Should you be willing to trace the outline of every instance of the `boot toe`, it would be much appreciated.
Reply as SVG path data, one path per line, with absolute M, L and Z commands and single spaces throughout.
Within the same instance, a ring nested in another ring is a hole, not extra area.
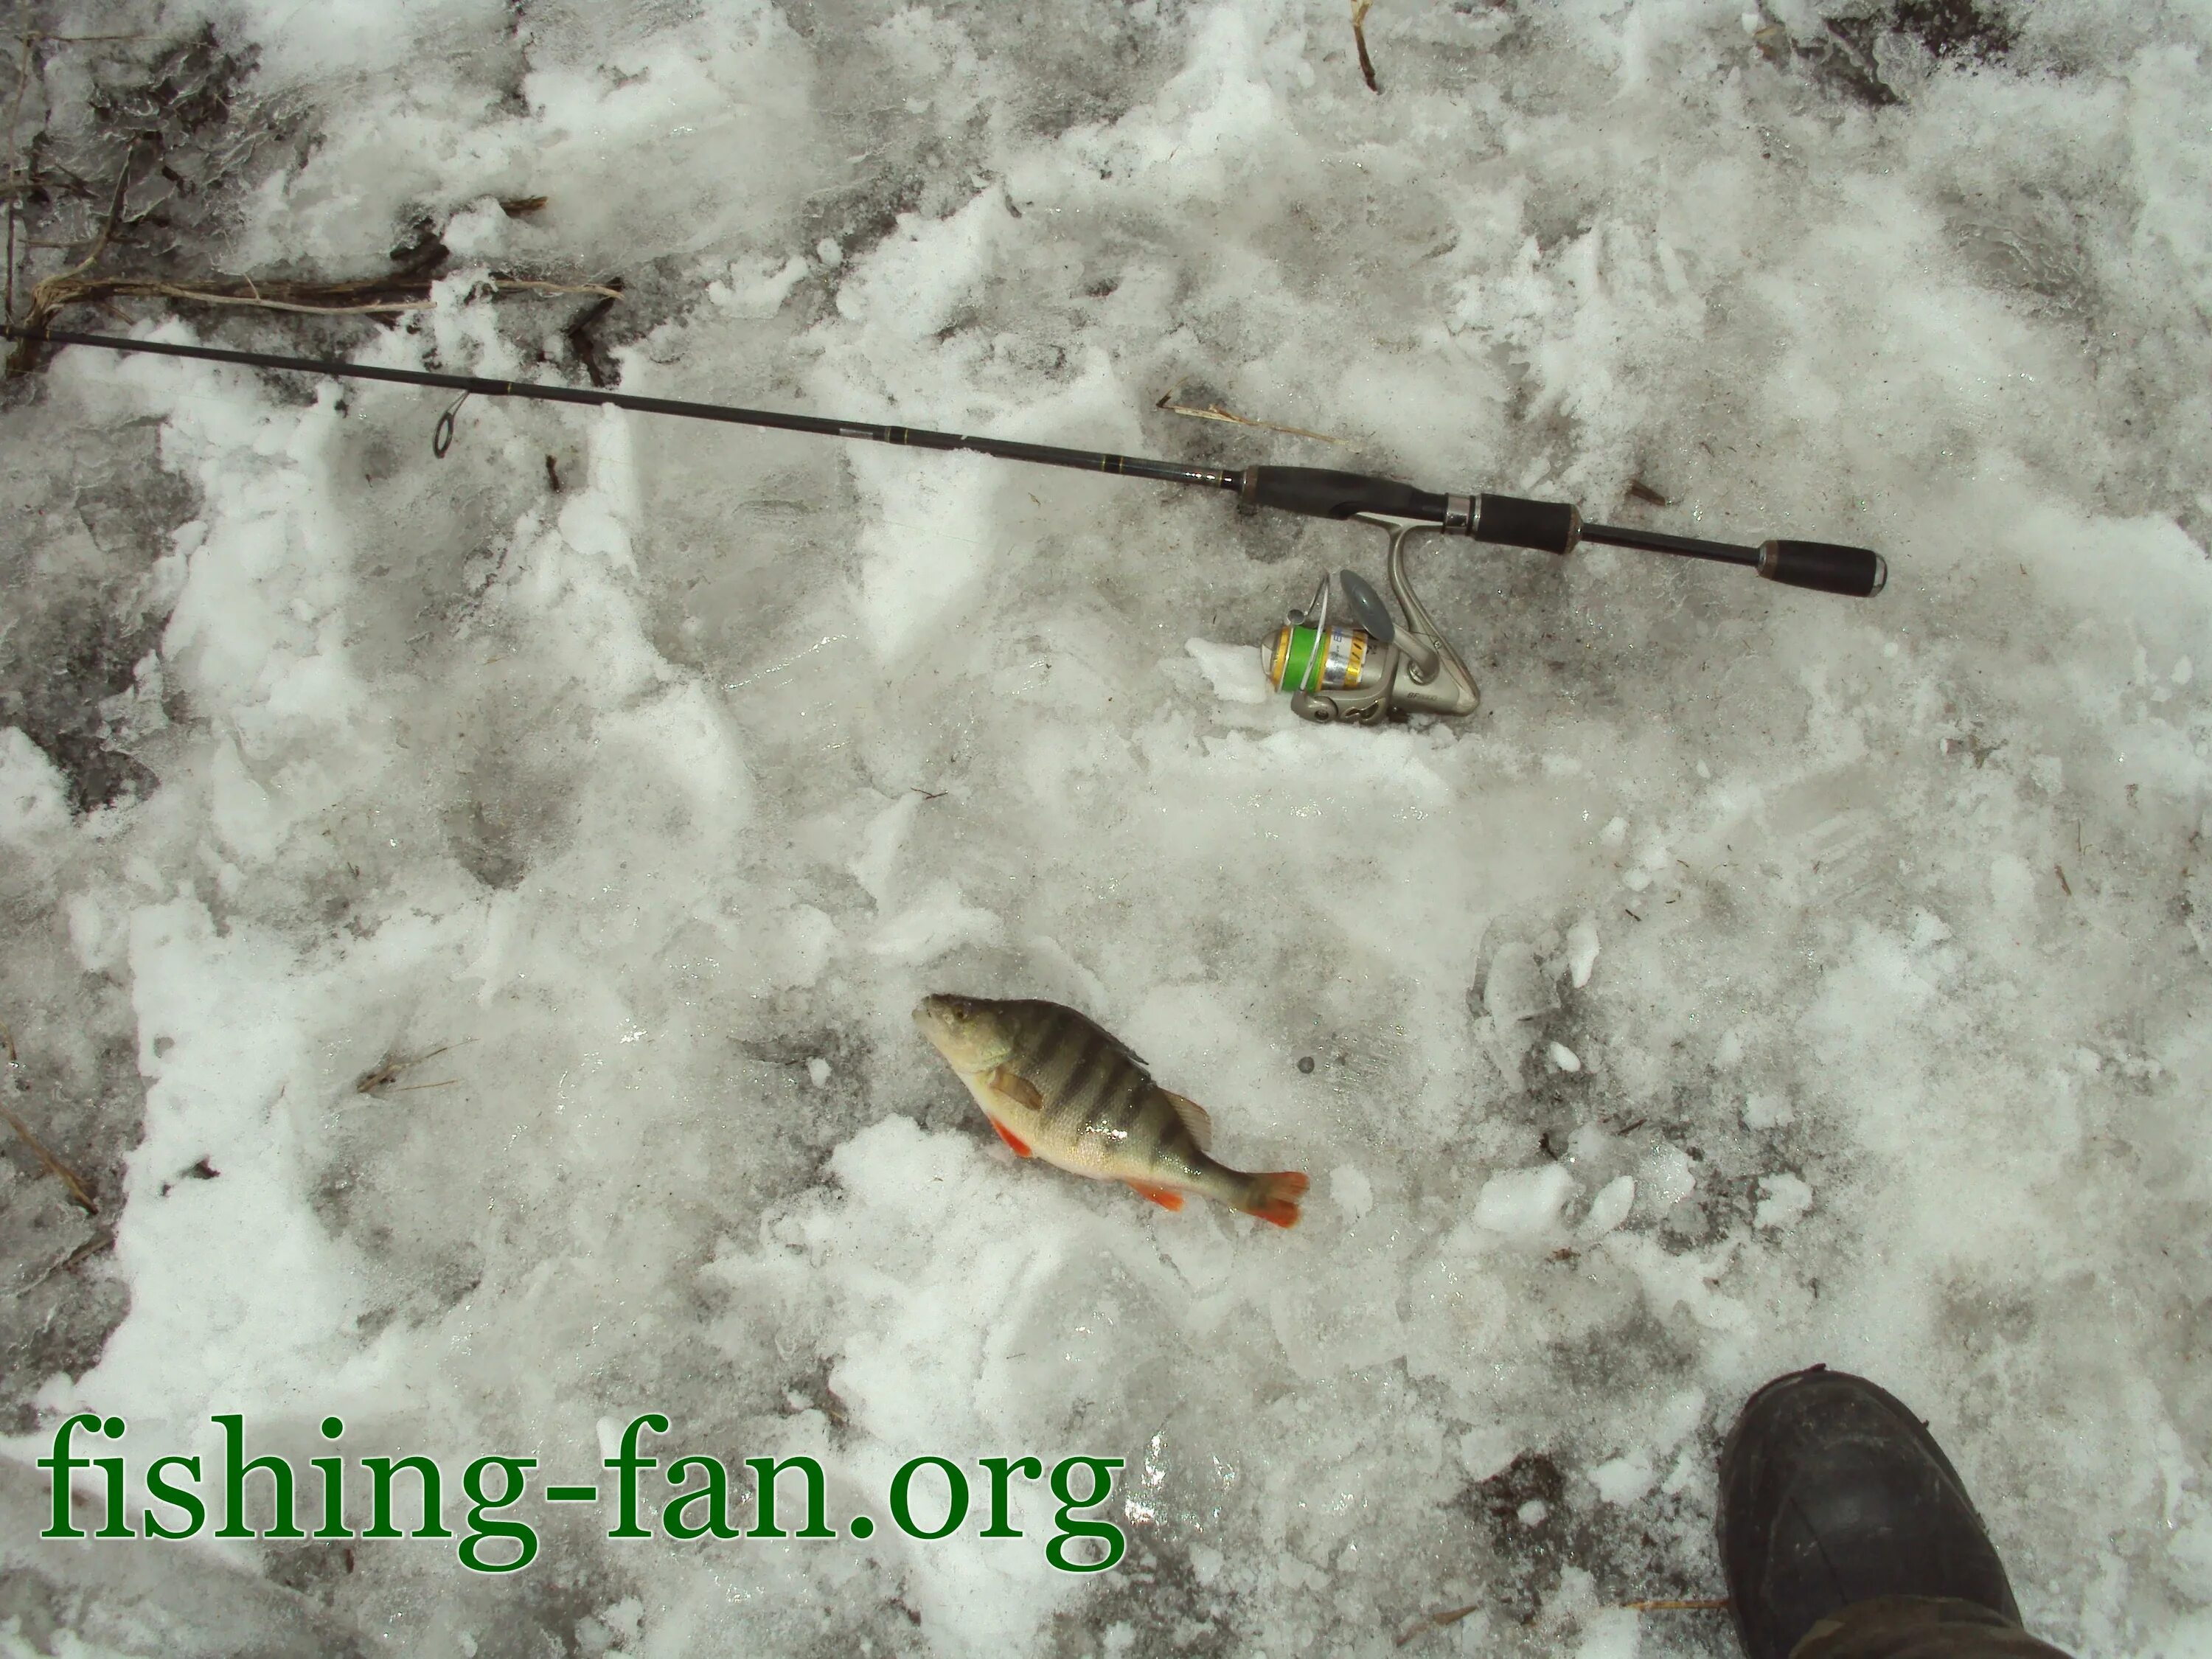
M 2018 1624 L 2018 1611 L 1999 1558 L 1954 1469 L 1922 1423 L 1896 1398 L 1865 1379 L 1816 1367 L 1770 1382 L 1749 1400 L 1723 1448 L 1720 1466 L 1718 1522 L 1720 1552 L 1738 1631 L 1749 1659 L 1783 1659 L 1816 1621 L 1856 1602 L 1894 1595 L 1947 1597 L 1975 1602 Z

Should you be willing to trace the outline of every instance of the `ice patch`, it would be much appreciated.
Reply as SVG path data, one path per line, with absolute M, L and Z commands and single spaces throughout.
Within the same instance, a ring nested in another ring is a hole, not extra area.
M 1783 1173 L 1761 1176 L 1758 1184 L 1761 1196 L 1755 1208 L 1754 1224 L 1762 1229 L 1785 1229 L 1803 1216 L 1812 1206 L 1813 1195 L 1810 1186 L 1796 1175 Z
M 933 456 L 921 462 L 888 453 L 854 459 L 854 476 L 877 506 L 857 547 L 861 572 L 855 599 L 857 628 L 879 660 L 889 664 L 927 646 L 932 639 L 974 622 L 959 614 L 976 599 L 981 577 L 998 556 L 990 503 L 1005 478 L 996 464 L 981 456 Z
M 0 839 L 27 850 L 43 838 L 66 829 L 69 820 L 65 781 L 40 750 L 18 728 L 0 729 Z
M 1633 1208 L 1637 1183 L 1632 1176 L 1620 1176 L 1608 1182 L 1593 1200 L 1588 1214 L 1577 1232 L 1584 1243 L 1594 1242 L 1617 1229 L 1627 1219 Z
M 1692 1161 L 1681 1148 L 1662 1144 L 1648 1153 L 1638 1169 L 1642 1188 L 1650 1195 L 1655 1206 L 1661 1210 L 1670 1208 L 1687 1199 L 1696 1190 L 1697 1182 Z
M 1569 929 L 1566 935 L 1567 963 L 1571 984 L 1577 990 L 1588 986 L 1601 949 L 1599 935 L 1595 916 L 1585 915 Z
M 1330 1172 L 1331 1196 L 1348 1220 L 1356 1222 L 1370 1212 L 1374 1206 L 1374 1191 L 1369 1178 L 1355 1165 L 1346 1164 Z
M 1000 934 L 1004 924 L 994 913 L 966 904 L 954 883 L 941 881 L 932 884 L 914 904 L 889 921 L 874 933 L 867 947 L 876 955 L 901 963 L 917 964 L 934 959 L 963 945 L 992 940 Z
M 1634 1503 L 1644 1496 L 1656 1485 L 1656 1476 L 1649 1455 L 1640 1450 L 1617 1456 L 1590 1469 L 1589 1476 L 1604 1502 L 1618 1504 Z
M 1639 1616 L 1631 1609 L 1612 1608 L 1592 1613 L 1583 1620 L 1574 1659 L 1636 1659 L 1639 1650 L 1641 1627 Z
M 1499 1425 L 1485 1425 L 1468 1430 L 1460 1439 L 1457 1449 L 1461 1464 L 1469 1479 L 1478 1482 L 1487 1480 L 1508 1468 L 1521 1449 L 1516 1437 L 1510 1431 Z
M 1556 1227 L 1560 1211 L 1573 1189 L 1573 1178 L 1564 1166 L 1555 1163 L 1495 1174 L 1486 1182 L 1471 1213 L 1475 1224 L 1516 1240 L 1526 1241 L 1548 1237 Z
M 1215 695 L 1224 701 L 1244 704 L 1264 704 L 1270 700 L 1269 688 L 1253 647 L 1220 644 L 1193 637 L 1185 642 L 1184 649 L 1203 672 Z
M 1741 1121 L 1747 1128 L 1763 1130 L 1788 1126 L 1795 1121 L 1795 1112 L 1788 1098 L 1781 1094 L 1754 1093 L 1747 1097 L 1741 1112 Z
M 784 304 L 793 289 L 809 275 L 809 266 L 803 258 L 793 255 L 778 265 L 772 258 L 763 258 L 732 262 L 725 277 L 709 283 L 705 291 L 709 301 L 735 316 L 752 321 L 773 316 Z M 834 266 L 836 260 L 825 261 Z

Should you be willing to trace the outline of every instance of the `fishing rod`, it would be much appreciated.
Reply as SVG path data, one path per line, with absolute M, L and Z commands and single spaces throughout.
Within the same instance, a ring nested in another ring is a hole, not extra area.
M 1260 647 L 1269 679 L 1304 719 L 1373 723 L 1416 712 L 1463 716 L 1479 704 L 1474 679 L 1413 593 L 1405 567 L 1406 549 L 1415 533 L 1438 534 L 1565 556 L 1583 544 L 1598 544 L 1749 568 L 1771 581 L 1850 597 L 1873 597 L 1887 584 L 1887 561 L 1870 550 L 1805 540 L 1771 539 L 1753 546 L 1584 521 L 1575 506 L 1482 492 L 1443 494 L 1377 476 L 1297 466 L 1212 467 L 1027 442 L 633 394 L 597 387 L 580 388 L 0 324 L 0 337 L 55 346 L 77 346 L 449 390 L 461 394 L 439 419 L 432 443 L 435 455 L 448 453 L 459 404 L 469 395 L 582 404 L 1008 459 L 1235 493 L 1243 503 L 1317 517 L 1367 522 L 1389 532 L 1389 580 L 1407 622 L 1401 627 L 1373 587 L 1349 568 L 1340 573 L 1352 623 L 1331 624 L 1328 577 L 1304 611 L 1293 611 Z

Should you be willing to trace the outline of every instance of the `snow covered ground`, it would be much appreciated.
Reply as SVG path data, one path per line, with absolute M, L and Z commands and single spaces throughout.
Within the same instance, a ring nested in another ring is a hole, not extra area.
M 1237 465 L 1272 459 L 1580 501 L 1589 517 L 1723 538 L 1824 537 L 1883 549 L 1890 591 L 1861 603 L 1627 552 L 1427 551 L 1423 590 L 1484 684 L 1477 718 L 1376 732 L 1309 728 L 1260 691 L 1249 645 L 1334 564 L 1379 574 L 1380 538 L 1158 486 L 798 436 L 472 400 L 435 460 L 437 395 L 68 350 L 0 401 L 0 1021 L 15 1046 L 9 1105 L 96 1190 L 89 1219 L 20 1145 L 2 1166 L 0 1644 L 10 1653 L 1380 1655 L 1431 1613 L 1407 1653 L 1727 1654 L 1726 1618 L 1622 1604 L 1720 1593 L 1710 1532 L 1717 1443 L 1759 1381 L 1816 1359 L 1873 1374 L 1930 1418 L 1997 1534 L 2032 1627 L 2089 1656 L 2212 1652 L 2207 960 L 2212 944 L 2212 28 L 2200 9 L 2091 3 L 1379 0 L 1367 89 L 1337 0 L 972 0 L 36 2 L 25 27 L 137 40 L 36 44 L 10 148 L 108 169 L 178 91 L 123 101 L 202 28 L 195 123 L 170 131 L 182 185 L 105 254 L 106 270 L 332 278 L 377 274 L 426 225 L 450 250 L 435 310 L 393 328 L 125 302 L 131 325 L 191 338 L 586 385 L 594 353 L 627 389 Z M 211 1413 L 242 1413 L 257 1452 L 377 1454 L 535 1455 L 541 1481 L 590 1480 L 623 1423 L 665 1413 L 664 1454 L 819 1458 L 833 1523 L 872 1514 L 867 1541 L 609 1540 L 611 1507 L 525 1505 L 543 1549 L 513 1577 L 465 1571 L 451 1540 L 39 1544 L 52 1425 L 76 1408 L 126 1418 L 130 1458 L 218 1449 Z M 1313 1174 L 1294 1233 L 1016 1163 L 908 1021 L 925 991 L 1046 996 L 1082 1006 L 1214 1113 L 1230 1162 Z M 903 1538 L 883 1505 L 892 1471 L 918 1456 L 1115 1456 L 1127 1560 L 1097 1577 L 1050 1568 L 1051 1500 L 1017 1497 L 1024 1540 Z M 483 298 L 489 270 L 625 284 L 624 300 L 573 338 L 584 300 Z M 1170 392 L 1342 443 L 1194 421 L 1154 406 Z M 28 249 L 23 281 L 83 254 Z

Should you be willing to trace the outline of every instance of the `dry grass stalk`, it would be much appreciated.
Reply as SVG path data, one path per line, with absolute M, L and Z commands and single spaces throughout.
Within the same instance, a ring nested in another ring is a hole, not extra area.
M 0 1117 L 3 1117 L 49 1172 L 55 1176 L 62 1182 L 70 1198 L 89 1215 L 98 1215 L 97 1205 L 85 1184 L 75 1172 L 55 1156 L 39 1139 L 21 1119 L 6 1107 L 0 1107 Z
M 77 277 L 73 275 L 46 279 L 33 289 L 32 314 L 24 325 L 33 329 L 44 327 L 48 316 L 68 304 L 103 304 L 114 298 L 158 297 L 189 302 L 316 314 L 360 314 L 399 313 L 428 307 L 430 278 L 374 278 L 331 283 L 276 282 L 258 283 L 250 278 L 187 286 L 159 279 L 121 277 Z M 493 294 L 586 294 L 619 298 L 619 290 L 601 284 L 562 283 L 495 276 L 486 280 Z
M 1352 32 L 1363 77 L 1369 89 L 1379 95 L 1382 91 L 1370 58 L 1364 33 L 1364 23 L 1374 0 L 1352 0 L 1351 8 Z
M 474 1040 L 467 1037 L 458 1043 L 445 1044 L 419 1055 L 403 1056 L 389 1053 L 374 1067 L 359 1076 L 354 1086 L 356 1093 L 380 1096 L 391 1092 L 405 1092 L 455 1085 L 457 1079 L 394 1086 L 399 1076 L 410 1069 Z
M 317 315 L 393 314 L 426 308 L 432 304 L 430 274 L 404 274 L 332 283 L 210 279 L 184 283 L 154 278 L 88 276 L 82 263 L 72 271 L 46 279 L 32 289 L 30 310 L 21 326 L 33 332 L 48 328 L 62 308 L 76 305 L 108 305 L 120 298 L 155 298 L 190 303 Z M 621 290 L 604 284 L 554 282 L 495 274 L 485 280 L 494 297 L 541 295 L 595 295 L 611 304 Z M 8 368 L 10 374 L 26 373 L 33 362 L 33 341 L 21 341 Z
M 1350 441 L 1310 430 L 1247 417 L 1229 411 L 1217 404 L 1203 407 L 1182 405 L 1171 401 L 1176 393 L 1170 392 L 1158 399 L 1155 407 L 1164 411 L 1190 417 L 1212 420 L 1310 439 L 1340 447 Z

